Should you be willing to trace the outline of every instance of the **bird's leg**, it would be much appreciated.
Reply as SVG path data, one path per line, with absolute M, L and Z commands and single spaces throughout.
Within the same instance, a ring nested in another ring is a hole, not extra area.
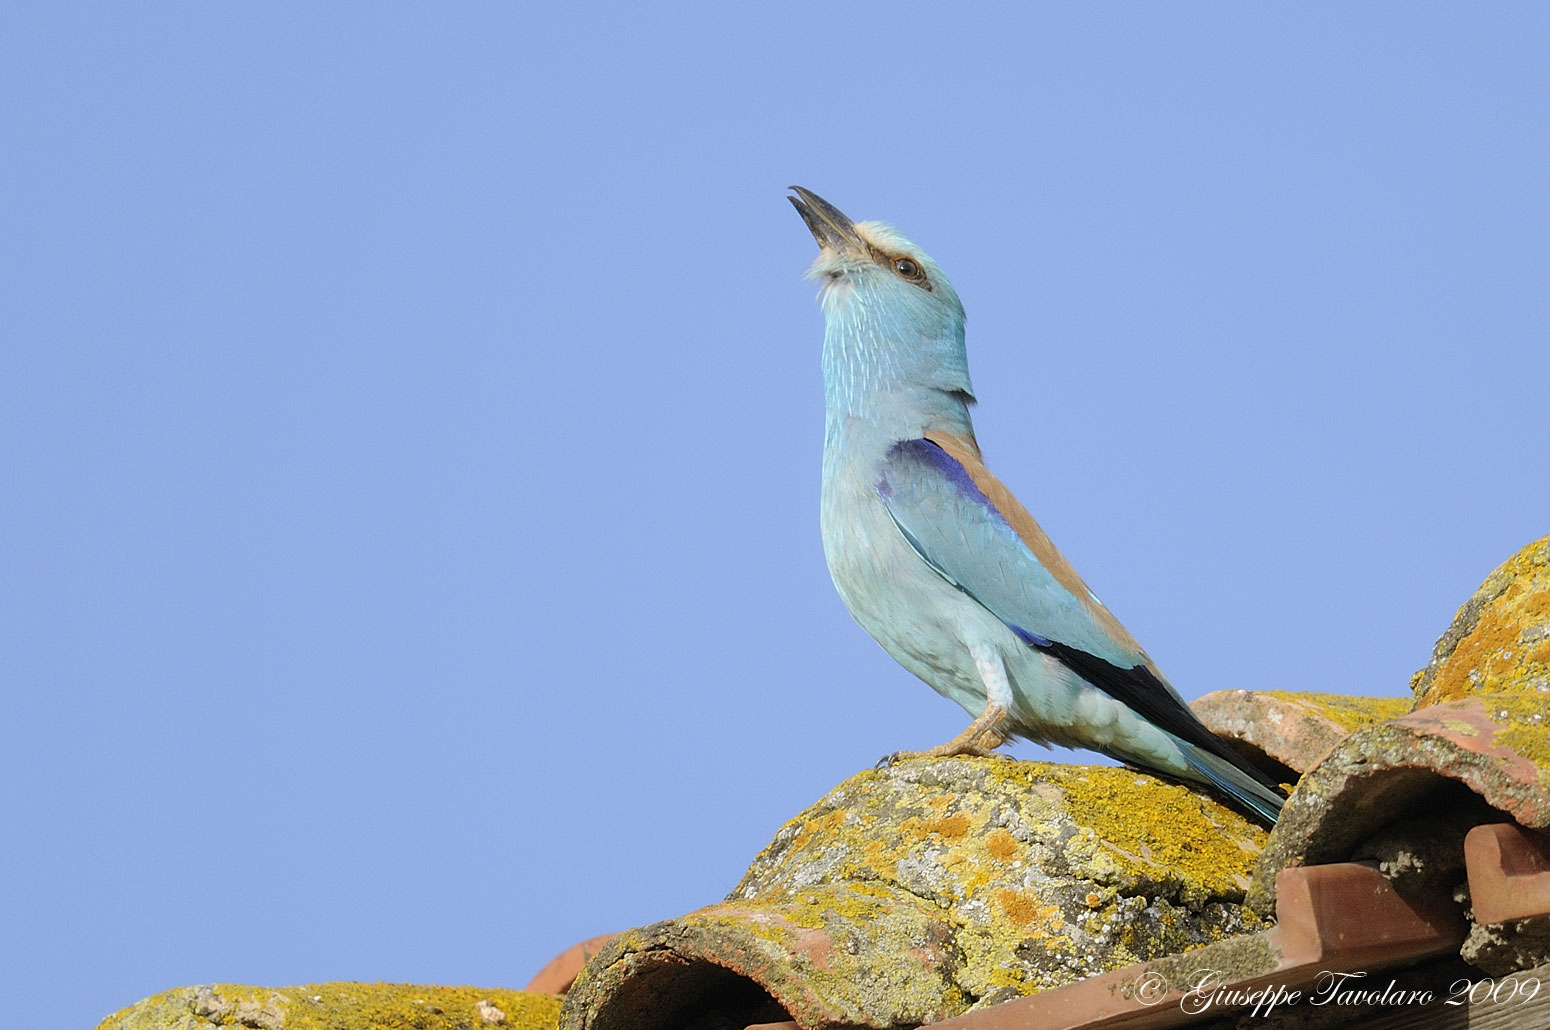
M 1005 720 L 1008 713 L 1007 709 L 988 704 L 985 711 L 979 716 L 962 732 L 946 743 L 925 750 L 896 752 L 886 756 L 878 762 L 878 767 L 884 767 L 907 759 L 950 757 L 967 754 L 979 757 L 990 757 L 993 749 L 1005 742 L 1005 737 L 996 727 Z
M 1012 703 L 1011 687 L 999 656 L 991 648 L 975 645 L 970 648 L 977 670 L 986 687 L 987 699 L 983 712 L 962 732 L 946 743 L 925 750 L 896 752 L 886 756 L 876 764 L 880 768 L 905 759 L 950 757 L 966 754 L 988 758 L 996 748 L 1007 741 L 1009 735 L 1002 731 Z
M 985 731 L 976 745 L 986 752 L 993 752 L 1004 744 L 1010 739 L 1010 735 L 998 728 L 993 728 Z

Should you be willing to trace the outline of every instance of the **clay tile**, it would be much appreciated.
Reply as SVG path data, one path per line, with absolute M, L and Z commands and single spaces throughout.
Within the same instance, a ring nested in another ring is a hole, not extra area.
M 544 966 L 525 987 L 526 991 L 562 994 L 568 991 L 580 971 L 616 934 L 610 933 L 591 938 L 565 950 Z
M 1472 908 L 1475 919 L 1482 924 L 1502 924 L 1519 920 L 1550 915 L 1550 843 L 1541 835 L 1531 833 L 1511 824 L 1478 825 L 1466 836 L 1465 849 Z
M 1410 698 L 1368 698 L 1333 694 L 1268 691 L 1227 690 L 1208 694 L 1191 703 L 1191 708 L 1206 726 L 1215 733 L 1237 743 L 1250 758 L 1262 763 L 1267 758 L 1296 774 L 1306 772 L 1352 731 L 1405 713 L 1413 706 Z

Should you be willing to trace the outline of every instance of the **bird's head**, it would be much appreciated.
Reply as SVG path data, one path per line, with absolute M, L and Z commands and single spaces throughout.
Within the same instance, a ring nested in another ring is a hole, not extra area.
M 819 254 L 807 273 L 822 284 L 821 302 L 827 320 L 825 370 L 831 389 L 841 387 L 846 395 L 854 395 L 858 386 L 869 385 L 888 391 L 912 384 L 973 401 L 963 348 L 965 312 L 956 292 L 937 263 L 903 234 L 880 222 L 855 222 L 810 190 L 793 185 L 791 201 L 819 245 Z
M 961 327 L 964 317 L 963 307 L 953 287 L 935 261 L 908 238 L 890 226 L 880 222 L 854 222 L 822 197 L 802 187 L 793 186 L 790 200 L 807 225 L 821 251 L 807 273 L 822 284 L 825 313 L 842 312 L 852 304 L 892 306 L 924 327 L 939 325 Z

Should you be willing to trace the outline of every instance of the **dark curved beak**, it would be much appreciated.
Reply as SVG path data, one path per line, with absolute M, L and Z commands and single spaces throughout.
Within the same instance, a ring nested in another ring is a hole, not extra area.
M 858 254 L 866 253 L 867 247 L 850 219 L 826 200 L 811 191 L 799 186 L 788 187 L 797 195 L 787 197 L 801 216 L 821 249 L 846 251 Z

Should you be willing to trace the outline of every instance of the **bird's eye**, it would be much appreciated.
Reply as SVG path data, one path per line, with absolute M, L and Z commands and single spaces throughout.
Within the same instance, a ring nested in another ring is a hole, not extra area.
M 893 257 L 891 264 L 892 269 L 903 279 L 927 291 L 931 291 L 932 287 L 924 270 L 917 261 L 905 256 Z

